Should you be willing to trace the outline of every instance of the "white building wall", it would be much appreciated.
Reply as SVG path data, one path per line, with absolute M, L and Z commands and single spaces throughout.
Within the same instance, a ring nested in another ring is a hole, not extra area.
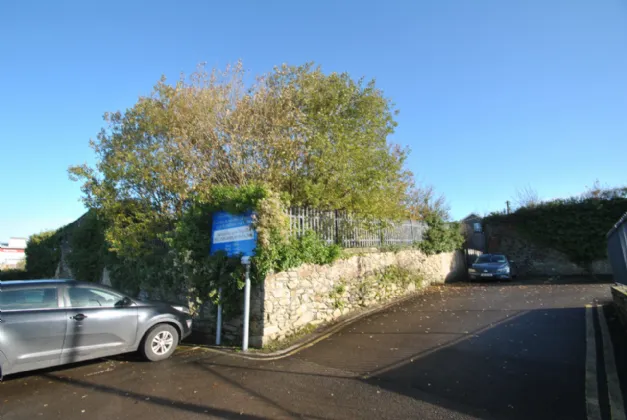
M 22 238 L 10 238 L 8 243 L 3 244 L 0 248 L 0 267 L 14 267 L 16 266 L 25 260 L 26 239 Z

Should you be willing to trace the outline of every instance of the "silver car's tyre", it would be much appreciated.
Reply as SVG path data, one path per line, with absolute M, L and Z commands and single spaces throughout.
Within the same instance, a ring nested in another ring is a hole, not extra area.
M 160 361 L 168 358 L 174 353 L 179 341 L 179 335 L 177 329 L 168 324 L 158 324 L 151 329 L 146 335 L 140 348 L 141 353 L 148 361 Z

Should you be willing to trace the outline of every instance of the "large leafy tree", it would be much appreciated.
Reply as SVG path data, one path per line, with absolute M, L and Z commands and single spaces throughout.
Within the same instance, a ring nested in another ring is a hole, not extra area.
M 444 221 L 450 220 L 450 207 L 443 194 L 438 194 L 433 186 L 428 184 L 418 185 L 412 183 L 408 189 L 405 202 L 407 217 L 414 220 L 426 221 L 432 215 Z
M 322 208 L 346 210 L 373 218 L 395 218 L 405 215 L 406 192 L 412 175 L 402 168 L 408 151 L 388 142 L 388 137 L 396 127 L 394 106 L 375 85 L 374 81 L 354 80 L 346 73 L 325 74 L 311 64 L 298 67 L 282 66 L 246 85 L 244 68 L 239 63 L 222 71 L 206 72 L 202 66 L 188 78 L 183 77 L 173 86 L 163 78 L 156 84 L 150 96 L 140 98 L 134 106 L 124 112 L 107 113 L 104 118 L 107 125 L 90 144 L 97 156 L 96 167 L 85 165 L 70 167 L 71 178 L 83 181 L 82 189 L 87 206 L 96 209 L 108 221 L 107 240 L 120 255 L 132 254 L 154 244 L 154 238 L 172 229 L 173 223 L 181 218 L 189 202 L 210 199 L 212 189 L 219 185 L 242 186 L 263 183 L 272 190 L 282 193 L 294 203 Z
M 402 168 L 408 151 L 388 142 L 388 136 L 394 132 L 396 111 L 393 105 L 376 86 L 374 81 L 354 80 L 346 73 L 327 75 L 311 64 L 298 67 L 283 66 L 270 75 L 268 85 L 293 92 L 294 104 L 298 110 L 300 132 L 305 140 L 304 147 L 297 159 L 291 163 L 298 176 L 289 179 L 290 183 L 280 187 L 288 192 L 296 203 L 325 208 L 348 210 L 362 215 L 383 218 L 394 218 L 402 215 L 404 194 L 412 175 Z

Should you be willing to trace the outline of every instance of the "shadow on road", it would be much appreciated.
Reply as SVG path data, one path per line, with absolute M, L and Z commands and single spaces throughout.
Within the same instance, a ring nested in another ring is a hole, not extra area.
M 238 382 L 218 372 L 207 365 L 195 362 L 195 366 L 206 371 L 211 374 L 216 376 L 225 382 L 226 382 L 232 386 L 238 388 L 247 394 L 256 398 L 279 410 L 285 414 L 295 418 L 302 417 L 302 413 L 297 413 L 289 409 L 275 401 L 252 389 L 244 386 Z M 313 416 L 308 413 L 307 418 L 313 419 L 323 420 L 325 418 Z
M 47 374 L 60 373 L 67 371 L 71 371 L 77 368 L 100 365 L 104 363 L 117 362 L 149 363 L 137 353 L 126 353 L 105 358 L 90 359 L 85 361 L 75 362 L 65 364 L 51 367 L 35 371 L 28 371 L 12 374 L 3 378 L 3 382 L 8 383 L 29 377 L 38 376 L 46 377 Z
M 42 375 L 51 381 L 73 386 L 80 387 L 89 390 L 95 390 L 106 394 L 128 398 L 141 402 L 164 407 L 176 409 L 193 413 L 202 414 L 209 416 L 216 416 L 222 418 L 226 418 L 249 419 L 253 420 L 266 418 L 254 415 L 241 414 L 237 412 L 201 405 L 183 402 L 161 397 L 129 391 L 122 390 L 117 388 L 90 382 L 73 378 L 64 378 L 48 374 Z
M 436 348 L 413 356 L 372 373 L 365 380 L 370 384 L 460 412 L 476 416 L 500 419 L 585 419 L 584 370 L 585 351 L 584 310 L 579 308 L 532 310 L 504 320 L 498 324 Z
M 509 314 L 467 334 L 446 333 L 450 338 L 439 344 L 400 358 L 383 345 L 363 348 L 363 354 L 351 353 L 352 364 L 344 366 L 350 371 L 326 374 L 313 371 L 303 372 L 288 364 L 282 368 L 260 364 L 251 366 L 222 359 L 208 363 L 201 360 L 196 364 L 219 376 L 215 369 L 234 369 L 244 375 L 256 372 L 269 375 L 268 380 L 286 380 L 287 376 L 327 380 L 357 380 L 371 386 L 460 413 L 481 418 L 502 419 L 585 419 L 584 371 L 585 359 L 585 313 L 583 308 L 562 308 L 558 309 L 536 309 Z M 317 359 L 313 348 L 303 359 L 322 365 L 340 369 L 340 364 L 329 364 L 328 353 Z M 378 360 L 383 362 L 377 370 L 370 371 L 369 355 L 364 353 L 376 353 Z M 388 345 L 399 333 L 391 331 L 380 341 Z M 267 401 L 264 389 L 246 390 L 250 393 Z M 355 410 L 360 409 L 357 401 L 343 400 L 344 404 Z M 431 336 L 440 334 L 434 331 L 429 333 L 400 333 L 404 335 Z M 376 333 L 367 331 L 354 333 L 354 337 L 374 335 Z M 242 388 L 236 381 L 222 377 L 233 385 Z M 294 412 L 278 406 L 291 416 Z M 341 346 L 337 341 L 329 347 Z M 344 360 L 338 354 L 335 361 Z M 350 336 L 350 330 L 341 333 Z
M 229 408 L 216 408 L 209 402 L 200 404 L 147 392 L 129 391 L 94 381 L 45 373 L 44 377 L 51 381 L 130 399 L 149 405 L 172 408 L 189 413 L 226 418 L 260 419 L 262 414 L 275 413 L 275 417 L 309 417 L 365 418 L 373 417 L 374 410 L 399 409 L 388 417 L 420 417 L 421 412 L 415 410 L 423 402 L 462 414 L 489 419 L 585 419 L 585 310 L 581 304 L 591 301 L 589 294 L 560 295 L 547 293 L 545 287 L 538 287 L 539 293 L 504 297 L 492 288 L 487 295 L 478 288 L 473 296 L 460 289 L 453 295 L 426 295 L 346 327 L 335 335 L 292 357 L 275 363 L 245 360 L 199 353 L 165 362 L 155 369 L 175 371 L 177 364 L 187 371 L 167 378 L 204 384 L 215 381 L 225 385 L 210 399 Z M 256 415 L 239 415 L 238 403 Z M 387 394 L 385 399 L 378 399 L 379 392 Z M 405 398 L 390 397 L 389 392 Z M 495 308 L 486 307 L 497 301 Z
M 237 410 L 231 410 L 204 405 L 168 398 L 150 393 L 144 393 L 117 387 L 75 377 L 61 376 L 52 372 L 44 372 L 39 375 L 49 381 L 100 393 L 134 400 L 137 403 L 159 406 L 177 410 L 209 416 L 223 418 L 254 419 L 277 418 L 273 415 L 268 416 L 244 414 Z M 264 389 L 257 390 L 242 383 L 236 378 L 231 378 L 211 367 L 216 365 L 212 362 L 218 355 L 208 355 L 204 353 L 190 357 L 185 360 L 161 362 L 168 365 L 163 369 L 176 369 L 177 365 L 184 364 L 191 365 L 195 368 L 207 372 L 206 376 L 197 377 L 193 379 L 201 385 L 213 384 L 217 381 L 227 384 L 231 398 L 230 403 L 235 406 L 241 405 L 250 411 L 254 406 L 250 405 L 251 399 L 261 403 L 266 407 L 270 407 L 271 411 L 280 413 L 281 418 L 293 418 L 300 417 L 300 414 L 289 409 L 272 398 L 264 395 Z M 322 420 L 325 418 L 312 415 L 306 417 L 316 420 Z M 75 368 L 81 364 L 75 364 Z

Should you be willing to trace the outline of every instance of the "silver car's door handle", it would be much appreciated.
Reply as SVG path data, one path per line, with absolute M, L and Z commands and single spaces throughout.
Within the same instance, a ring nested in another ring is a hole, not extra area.
M 81 321 L 87 318 L 87 316 L 83 314 L 78 314 L 72 317 L 71 318 L 77 321 Z

